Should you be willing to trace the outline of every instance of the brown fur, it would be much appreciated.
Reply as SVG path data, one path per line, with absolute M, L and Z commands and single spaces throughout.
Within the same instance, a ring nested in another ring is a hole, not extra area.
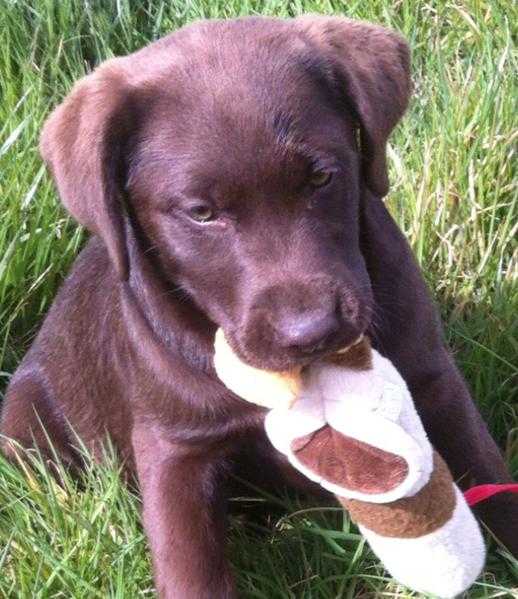
M 279 371 L 302 365 L 343 347 L 367 331 L 375 346 L 393 362 L 407 382 L 430 438 L 457 477 L 480 483 L 510 480 L 499 451 L 490 437 L 443 342 L 438 316 L 406 241 L 381 201 L 387 187 L 384 143 L 406 106 L 410 89 L 408 48 L 400 36 L 378 27 L 337 18 L 311 17 L 289 20 L 255 18 L 195 23 L 127 57 L 111 59 L 77 85 L 44 125 L 41 148 L 67 210 L 93 233 L 57 296 L 36 339 L 10 382 L 2 413 L 1 432 L 27 445 L 47 445 L 34 411 L 39 413 L 66 460 L 76 461 L 70 427 L 95 450 L 109 433 L 130 470 L 137 472 L 142 492 L 144 524 L 152 551 L 157 589 L 163 598 L 235 597 L 231 575 L 224 559 L 224 483 L 231 468 L 261 485 L 279 485 L 283 479 L 305 484 L 268 445 L 263 430 L 264 410 L 237 399 L 218 381 L 212 366 L 214 331 L 221 326 L 239 356 L 255 366 Z M 518 498 L 503 494 L 483 505 L 488 524 L 511 549 L 518 552 Z M 315 190 L 309 183 L 312 168 L 334 169 L 330 184 Z M 217 221 L 201 226 L 189 215 L 200 203 L 215 210 Z M 371 327 L 375 308 L 377 327 Z

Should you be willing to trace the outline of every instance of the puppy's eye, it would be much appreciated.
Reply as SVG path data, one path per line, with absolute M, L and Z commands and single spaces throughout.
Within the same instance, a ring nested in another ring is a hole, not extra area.
M 213 220 L 215 216 L 214 211 L 208 204 L 201 203 L 193 206 L 188 210 L 190 218 L 197 222 L 201 223 L 205 223 Z
M 332 172 L 324 170 L 316 170 L 311 173 L 310 180 L 310 184 L 312 187 L 319 188 L 324 186 L 328 184 L 332 177 Z

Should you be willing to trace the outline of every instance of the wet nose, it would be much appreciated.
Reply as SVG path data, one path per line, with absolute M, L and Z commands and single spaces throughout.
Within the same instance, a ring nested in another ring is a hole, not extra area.
M 327 311 L 311 311 L 285 317 L 277 325 L 276 330 L 280 344 L 286 348 L 298 349 L 298 350 L 309 353 L 320 349 L 324 349 L 330 339 L 339 329 L 339 322 L 336 314 L 333 310 L 328 312 Z

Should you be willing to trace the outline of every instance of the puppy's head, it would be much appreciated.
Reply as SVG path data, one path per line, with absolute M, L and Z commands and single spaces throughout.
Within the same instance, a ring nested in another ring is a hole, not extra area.
M 397 35 L 380 27 L 339 18 L 307 17 L 291 20 L 253 18 L 230 21 L 200 21 L 132 55 L 108 61 L 77 85 L 61 106 L 54 111 L 44 129 L 41 146 L 44 159 L 50 164 L 64 204 L 78 221 L 103 238 L 120 279 L 127 279 L 130 267 L 125 236 L 123 210 L 127 213 L 141 245 L 154 259 L 158 271 L 170 284 L 182 287 L 213 322 L 222 327 L 240 357 L 256 366 L 279 370 L 309 361 L 353 342 L 369 325 L 371 302 L 369 279 L 359 247 L 359 214 L 361 191 L 365 186 L 381 197 L 388 189 L 385 153 L 387 138 L 406 107 L 410 88 L 408 48 Z

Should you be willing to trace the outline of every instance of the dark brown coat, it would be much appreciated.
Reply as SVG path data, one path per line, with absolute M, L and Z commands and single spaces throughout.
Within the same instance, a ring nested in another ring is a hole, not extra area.
M 30 445 L 32 433 L 41 445 L 45 444 L 34 409 L 66 460 L 75 461 L 67 421 L 95 452 L 107 431 L 139 479 L 143 497 L 143 517 L 153 556 L 157 589 L 162 597 L 215 599 L 236 595 L 223 552 L 225 512 L 222 484 L 228 471 L 246 448 L 260 466 L 249 473 L 294 476 L 265 441 L 262 425 L 264 411 L 235 398 L 217 379 L 211 364 L 214 329 L 221 325 L 239 356 L 256 366 L 282 370 L 343 346 L 365 330 L 381 352 L 393 361 L 409 385 L 429 436 L 454 473 L 466 484 L 509 480 L 504 464 L 444 344 L 436 311 L 406 241 L 380 200 L 388 189 L 385 155 L 386 139 L 405 109 L 410 91 L 408 49 L 399 36 L 379 27 L 337 18 L 308 17 L 292 20 L 258 18 L 195 23 L 129 56 L 108 61 L 78 84 L 46 122 L 40 147 L 68 211 L 93 233 L 57 297 L 35 341 L 12 380 L 3 409 L 1 432 Z M 500 539 L 518 554 L 518 498 L 502 495 L 484 503 L 484 517 Z

